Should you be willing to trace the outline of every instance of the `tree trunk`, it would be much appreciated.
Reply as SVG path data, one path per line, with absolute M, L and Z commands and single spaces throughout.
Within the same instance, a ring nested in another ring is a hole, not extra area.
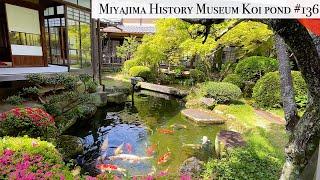
M 279 67 L 280 79 L 282 98 L 286 122 L 287 120 L 286 128 L 289 133 L 293 133 L 292 132 L 294 128 L 299 119 L 297 111 L 297 106 L 295 102 L 295 97 L 292 79 L 291 72 L 289 55 L 288 54 L 287 46 L 284 41 L 279 35 L 275 35 L 275 41 L 276 45 L 277 55 L 279 62 Z
M 300 120 L 295 124 L 291 134 L 289 142 L 286 148 L 286 162 L 283 168 L 282 174 L 280 179 L 297 179 L 308 163 L 312 155 L 315 151 L 319 143 L 320 127 L 320 59 L 313 41 L 307 30 L 295 20 L 267 20 L 267 22 L 273 30 L 281 36 L 296 56 L 299 68 L 307 84 L 309 92 L 309 100 L 304 114 Z

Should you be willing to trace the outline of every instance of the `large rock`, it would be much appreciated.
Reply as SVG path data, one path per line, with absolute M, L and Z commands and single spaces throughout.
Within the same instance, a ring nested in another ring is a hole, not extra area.
M 212 109 L 211 110 L 215 107 L 217 103 L 215 99 L 213 98 L 206 98 L 204 97 L 200 99 L 201 102 L 203 106 L 204 106 L 208 109 Z
M 152 91 L 159 92 L 161 93 L 168 94 L 181 97 L 185 97 L 187 94 L 187 92 L 179 90 L 179 89 L 172 87 L 161 85 L 151 83 L 143 82 L 139 82 L 137 85 L 139 88 Z
M 196 158 L 197 157 L 191 157 L 183 162 L 180 168 L 179 173 L 182 175 L 188 175 L 195 179 L 196 179 L 200 178 L 201 172 L 202 172 L 204 167 L 204 163 Z
M 84 150 L 83 142 L 81 138 L 75 136 L 67 135 L 62 135 L 58 138 L 57 142 L 57 146 L 59 150 L 62 154 L 64 159 L 67 160 L 69 160 L 81 154 L 83 154 Z
M 109 94 L 107 96 L 107 102 L 109 103 L 122 104 L 126 102 L 128 97 L 128 94 L 121 92 L 117 92 L 119 93 L 115 93 Z
M 210 111 L 199 109 L 186 109 L 181 111 L 182 115 L 183 115 L 187 118 L 194 121 L 195 122 L 201 124 L 221 124 L 225 122 L 225 118 L 222 116 Z
M 245 146 L 246 143 L 243 138 L 241 134 L 237 132 L 233 131 L 221 130 L 217 135 L 215 141 L 215 148 L 216 154 L 219 158 L 221 156 L 223 152 L 230 150 L 236 147 L 240 147 Z

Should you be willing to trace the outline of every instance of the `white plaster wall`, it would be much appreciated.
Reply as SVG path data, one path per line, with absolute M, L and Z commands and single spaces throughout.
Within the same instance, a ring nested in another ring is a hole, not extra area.
M 17 55 L 34 56 L 41 56 L 43 55 L 42 51 L 42 47 L 34 46 L 17 45 L 11 45 L 12 55 Z
M 38 34 L 40 35 L 40 30 L 39 13 L 37 10 L 21 7 L 9 4 L 6 4 L 7 18 L 9 31 L 13 31 L 29 33 Z

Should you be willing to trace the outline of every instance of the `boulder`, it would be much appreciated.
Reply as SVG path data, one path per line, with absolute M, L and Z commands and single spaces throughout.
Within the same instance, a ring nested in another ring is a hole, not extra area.
M 215 107 L 217 103 L 215 99 L 213 98 L 206 98 L 204 97 L 200 99 L 201 103 L 208 109 L 212 109 L 211 110 Z
M 188 175 L 195 179 L 196 179 L 200 178 L 201 172 L 202 172 L 204 167 L 204 163 L 195 157 L 192 157 L 185 160 L 180 167 L 179 172 L 182 175 Z
M 128 94 L 122 92 L 118 92 L 116 93 L 108 94 L 107 97 L 107 102 L 109 103 L 122 104 L 126 102 L 128 97 Z
M 57 140 L 57 146 L 60 152 L 65 160 L 69 160 L 78 156 L 79 155 L 83 154 L 84 150 L 83 141 L 81 138 L 75 136 L 67 135 L 61 135 Z
M 191 120 L 197 123 L 198 124 L 222 124 L 225 122 L 225 118 L 222 116 L 210 111 L 199 109 L 186 109 L 181 111 L 182 115 Z
M 217 135 L 215 141 L 215 151 L 217 156 L 220 157 L 221 157 L 222 153 L 226 151 L 228 151 L 236 147 L 241 147 L 245 146 L 246 142 L 244 140 L 242 136 L 239 132 L 225 130 L 221 130 Z

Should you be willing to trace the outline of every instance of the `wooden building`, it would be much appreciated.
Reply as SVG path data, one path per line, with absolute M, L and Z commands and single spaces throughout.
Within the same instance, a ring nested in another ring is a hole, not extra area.
M 120 58 L 116 56 L 116 47 L 123 44 L 125 37 L 132 37 L 130 36 L 136 37 L 138 41 L 146 34 L 153 34 L 155 31 L 155 19 L 120 19 L 122 20 L 118 20 L 118 24 L 114 26 L 109 26 L 102 29 L 102 33 L 104 33 L 103 53 L 103 57 L 102 62 L 104 66 L 121 66 L 122 64 L 125 60 Z
M 0 67 L 34 67 L 47 66 L 50 64 L 81 68 L 90 65 L 91 61 L 91 49 L 90 26 L 91 17 L 90 16 L 90 0 L 0 0 Z

